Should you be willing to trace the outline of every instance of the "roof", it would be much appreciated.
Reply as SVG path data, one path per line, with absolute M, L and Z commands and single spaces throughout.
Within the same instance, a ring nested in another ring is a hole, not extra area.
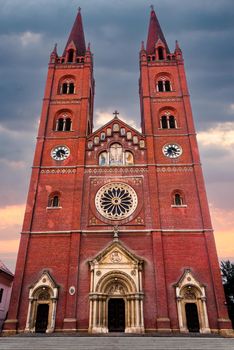
M 14 276 L 12 272 L 8 269 L 4 263 L 0 260 L 0 271 L 2 271 L 9 275 Z
M 99 133 L 104 129 L 115 122 L 120 123 L 118 124 L 122 127 L 125 127 L 131 130 L 135 133 L 141 137 L 144 137 L 144 135 L 139 131 L 133 127 L 124 122 L 123 120 L 116 116 L 113 118 L 105 124 L 90 134 L 89 133 L 88 138 L 92 137 Z
M 150 54 L 154 54 L 155 52 L 155 45 L 158 41 L 159 40 L 164 43 L 167 53 L 170 53 L 167 43 L 161 28 L 160 24 L 158 20 L 155 12 L 153 8 L 152 8 L 150 17 L 150 21 L 149 25 L 147 42 L 146 49 L 147 53 Z
M 66 45 L 64 51 L 63 55 L 65 55 L 67 49 L 70 44 L 72 43 L 74 44 L 77 51 L 77 55 L 80 56 L 84 56 L 86 51 L 85 39 L 84 34 L 82 21 L 81 10 L 79 7 L 78 13 L 77 15 L 71 31 Z

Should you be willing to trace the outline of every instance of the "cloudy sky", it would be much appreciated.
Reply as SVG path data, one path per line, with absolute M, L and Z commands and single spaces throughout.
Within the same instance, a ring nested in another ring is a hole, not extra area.
M 233 0 L 157 0 L 151 1 L 137 0 L 0 0 L 0 177 L 1 181 L 0 198 L 0 258 L 14 271 L 20 230 L 22 223 L 40 114 L 49 55 L 56 41 L 61 55 L 70 30 L 74 21 L 78 6 L 82 7 L 82 12 L 86 43 L 91 42 L 91 49 L 94 54 L 94 69 L 96 84 L 95 109 L 95 123 L 97 128 L 112 117 L 112 112 L 118 108 L 120 117 L 138 128 L 140 115 L 139 108 L 138 87 L 139 69 L 138 55 L 141 41 L 146 40 L 151 3 L 153 4 L 170 48 L 174 50 L 175 40 L 178 40 L 183 51 L 186 69 L 205 178 L 218 252 L 220 259 L 234 259 L 234 91 L 234 11 Z

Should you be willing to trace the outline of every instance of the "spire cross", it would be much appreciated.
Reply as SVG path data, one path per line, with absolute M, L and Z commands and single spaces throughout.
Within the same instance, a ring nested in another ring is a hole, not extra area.
M 116 118 L 119 114 L 119 113 L 116 109 L 113 113 L 113 114 Z
M 154 6 L 152 5 L 150 5 L 151 11 L 154 11 Z
M 78 12 L 81 12 L 81 7 L 78 7 Z

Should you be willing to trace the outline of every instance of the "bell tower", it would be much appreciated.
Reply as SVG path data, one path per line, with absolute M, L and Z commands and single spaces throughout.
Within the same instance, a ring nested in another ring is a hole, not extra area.
M 52 278 L 58 279 L 62 275 L 63 285 L 76 286 L 78 277 L 79 241 L 79 233 L 81 217 L 81 200 L 83 193 L 83 176 L 84 170 L 86 137 L 93 131 L 93 120 L 94 84 L 92 55 L 89 44 L 86 48 L 80 7 L 63 53 L 59 57 L 56 44 L 50 57 L 37 141 L 27 202 L 16 269 L 16 276 L 13 289 L 11 306 L 5 328 L 12 331 L 17 328 L 21 318 L 27 318 L 27 306 L 20 310 L 30 287 L 28 279 L 28 273 L 32 273 L 35 282 L 45 275 L 44 280 L 49 281 L 52 269 L 58 270 Z M 60 322 L 59 327 L 68 329 L 76 327 L 76 316 L 71 294 L 68 294 L 61 307 L 65 308 L 64 323 Z M 48 331 L 53 331 L 55 326 L 53 320 L 56 310 L 56 296 L 49 312 Z M 32 301 L 29 312 L 30 316 L 36 312 L 36 306 Z M 36 325 L 27 325 L 28 329 L 32 329 Z M 30 266 L 30 262 L 34 261 L 34 267 Z M 50 282 L 55 286 L 55 282 Z
M 155 269 L 155 284 L 158 324 L 158 328 L 174 328 L 176 323 L 172 313 L 172 307 L 169 300 L 172 290 L 168 287 L 177 279 L 176 275 L 179 270 L 193 271 L 200 282 L 206 280 L 207 290 L 207 300 L 212 300 L 218 306 L 215 312 L 208 309 L 209 316 L 213 313 L 209 324 L 206 309 L 200 316 L 200 332 L 210 332 L 210 328 L 224 329 L 231 327 L 226 315 L 223 291 L 208 205 L 196 138 L 189 93 L 187 84 L 182 51 L 177 41 L 174 52 L 170 52 L 162 30 L 152 5 L 151 10 L 146 49 L 143 42 L 140 52 L 140 75 L 139 86 L 142 130 L 146 138 L 149 176 L 151 180 L 149 185 L 151 194 L 153 250 Z M 179 327 L 182 332 L 186 329 L 185 310 L 181 311 L 181 305 L 178 301 L 177 309 L 179 321 Z M 201 326 L 201 319 L 205 320 Z M 212 321 L 216 319 L 218 323 Z

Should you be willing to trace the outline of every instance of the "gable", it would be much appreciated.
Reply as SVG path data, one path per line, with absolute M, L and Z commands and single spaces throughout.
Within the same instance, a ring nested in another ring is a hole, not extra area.
M 121 142 L 126 141 L 130 147 L 134 146 L 140 149 L 145 149 L 145 137 L 138 131 L 125 123 L 121 120 L 116 117 L 102 127 L 97 130 L 88 137 L 87 142 L 87 146 L 88 150 L 92 150 L 95 147 L 104 146 L 111 141 Z
M 130 264 L 137 265 L 142 263 L 144 261 L 138 257 L 134 254 L 129 251 L 123 244 L 118 241 L 114 241 L 106 248 L 95 257 L 90 263 L 91 264 L 105 265 L 108 264 L 112 265 L 115 264 Z

